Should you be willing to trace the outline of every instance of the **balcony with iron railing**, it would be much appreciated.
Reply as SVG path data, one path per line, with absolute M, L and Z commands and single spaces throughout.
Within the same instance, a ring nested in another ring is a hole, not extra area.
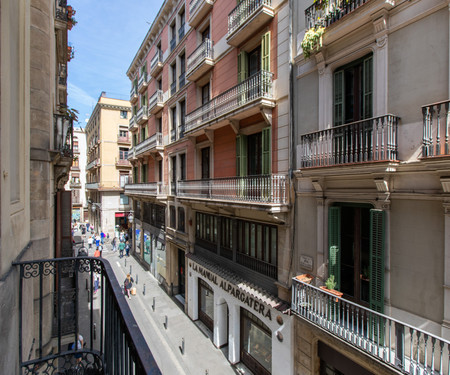
M 316 1 L 305 10 L 306 28 L 308 29 L 316 27 L 327 27 L 336 22 L 346 15 L 352 12 L 361 6 L 369 2 L 371 0 L 348 0 L 344 1 L 340 0 L 329 0 L 326 2 Z
M 178 126 L 178 135 L 179 139 L 180 139 L 184 137 L 185 129 L 185 125 L 183 122 L 182 124 Z
M 355 164 L 373 162 L 382 162 L 397 161 L 398 157 L 397 132 L 399 118 L 393 115 L 389 114 L 383 116 L 371 118 L 302 135 L 300 142 L 300 154 L 301 168 L 320 167 L 326 167 L 347 164 Z
M 73 189 L 77 189 L 81 188 L 81 182 L 79 181 L 70 181 L 70 188 Z
M 192 28 L 196 28 L 213 6 L 215 0 L 191 0 L 189 4 L 189 18 L 188 23 Z
M 19 359 L 20 373 L 29 374 L 153 374 L 161 373 L 127 303 L 112 268 L 106 260 L 87 257 L 77 257 L 18 262 L 13 264 L 19 269 L 17 291 L 19 298 L 19 323 Z M 30 335 L 35 337 L 33 350 L 29 350 L 27 339 Z M 69 346 L 68 343 L 77 343 L 81 332 L 85 346 L 77 345 Z M 98 278 L 101 288 L 96 291 L 94 280 Z M 51 351 L 47 345 L 51 342 Z
M 273 95 L 273 73 L 265 71 L 260 71 L 237 85 L 219 95 L 200 107 L 186 115 L 185 121 L 186 125 L 186 133 L 190 135 L 194 135 L 203 131 L 206 127 L 217 128 L 229 123 L 231 119 L 241 120 L 260 112 L 262 108 L 272 108 L 276 105 Z
M 145 183 L 137 183 L 125 185 L 125 194 L 129 196 L 142 197 L 157 197 L 163 199 L 167 198 L 167 186 L 162 183 L 164 182 L 149 182 Z
M 159 112 L 164 106 L 163 97 L 163 91 L 159 89 L 151 96 L 148 102 L 148 110 L 149 114 L 155 114 Z
M 137 128 L 136 116 L 134 115 L 132 115 L 129 121 L 129 128 L 130 132 L 132 130 L 136 130 Z
M 337 296 L 317 287 L 294 278 L 292 288 L 292 312 L 303 319 L 320 328 L 332 336 L 363 352 L 368 356 L 380 362 L 396 373 L 411 374 L 449 374 L 450 342 L 416 327 L 400 321 Z
M 221 202 L 228 201 L 253 204 L 268 205 L 289 205 L 289 178 L 285 175 L 273 175 L 262 175 L 239 177 L 229 177 L 209 179 L 191 180 L 184 180 L 178 181 L 177 190 L 177 196 L 192 200 L 205 199 L 209 201 L 217 201 Z
M 134 183 L 133 182 L 132 180 L 132 176 L 122 176 L 122 174 L 119 183 L 121 188 L 125 188 L 125 185 Z
M 210 39 L 205 39 L 194 51 L 187 59 L 187 65 L 186 78 L 191 81 L 196 81 L 211 69 L 214 67 L 214 55 L 213 44 Z
M 141 93 L 145 91 L 145 90 L 148 86 L 147 73 L 145 72 L 143 72 L 140 77 L 138 81 L 138 89 L 139 93 Z
M 275 13 L 271 0 L 241 0 L 236 7 L 232 10 L 228 16 L 228 31 L 226 39 L 229 44 L 235 47 L 238 46 L 248 39 L 252 38 L 259 29 L 273 19 Z
M 450 106 L 450 100 L 444 101 L 422 106 L 423 122 L 422 158 L 450 157 L 450 116 L 449 112 Z
M 135 84 L 133 84 L 131 89 L 130 92 L 130 100 L 131 104 L 133 104 L 137 102 L 138 98 L 138 90 Z
M 151 76 L 155 78 L 161 71 L 163 67 L 163 57 L 162 52 L 161 50 L 157 50 L 154 56 L 151 61 L 150 66 L 150 72 Z
M 148 119 L 148 109 L 146 105 L 143 105 L 138 111 L 136 117 L 136 122 L 140 125 L 145 123 Z
M 163 142 L 162 133 L 158 132 L 136 145 L 135 149 L 135 153 L 136 157 L 147 155 L 158 152 L 163 150 Z
M 177 135 L 176 128 L 172 128 L 170 131 L 170 140 L 171 142 L 175 142 L 177 139 Z

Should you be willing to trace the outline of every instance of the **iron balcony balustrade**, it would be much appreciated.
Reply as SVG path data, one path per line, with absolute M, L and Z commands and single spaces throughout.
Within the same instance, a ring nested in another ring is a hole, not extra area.
M 176 128 L 172 129 L 170 131 L 170 140 L 171 142 L 175 142 L 177 139 L 177 135 Z
M 177 182 L 177 196 L 193 199 L 204 199 L 222 201 L 246 202 L 254 204 L 285 205 L 289 204 L 289 178 L 285 175 L 277 175 L 262 175 L 239 177 L 233 177 L 193 180 L 181 180 Z
M 189 18 L 188 23 L 192 28 L 196 28 L 205 17 L 208 12 L 210 11 L 214 4 L 214 0 L 191 0 L 189 4 Z
M 150 153 L 155 152 L 162 151 L 163 149 L 163 142 L 162 133 L 158 132 L 136 145 L 135 150 L 135 156 L 137 157 L 145 155 L 149 155 Z
M 306 28 L 323 27 L 327 27 L 339 20 L 344 16 L 350 13 L 371 0 L 329 0 L 326 2 L 316 1 L 305 10 Z
M 179 139 L 183 138 L 184 137 L 185 129 L 185 125 L 184 123 L 180 125 L 179 125 L 178 129 L 178 133 Z
M 151 76 L 155 78 L 161 71 L 163 67 L 162 55 L 162 51 L 158 50 L 157 51 L 151 61 L 150 66 L 150 72 Z
M 422 155 L 424 158 L 437 157 L 450 156 L 450 147 L 449 143 L 450 129 L 449 100 L 422 106 L 423 120 L 423 130 Z
M 122 290 L 108 262 L 102 259 L 86 257 L 62 258 L 13 263 L 19 269 L 20 275 L 18 283 L 19 303 L 19 365 L 23 374 L 119 374 L 123 375 L 140 374 L 157 374 L 161 373 L 125 299 Z M 77 343 L 79 333 L 83 336 L 85 347 L 75 345 L 71 348 L 68 343 Z M 98 278 L 100 287 L 96 291 L 94 280 Z M 33 343 L 28 339 L 31 335 L 37 339 Z
M 140 125 L 145 123 L 148 119 L 148 107 L 145 105 L 143 105 L 138 111 L 136 117 L 136 122 Z
M 186 133 L 196 133 L 214 123 L 214 128 L 222 126 L 221 122 L 226 124 L 227 120 L 234 119 L 239 120 L 250 116 L 259 112 L 261 107 L 272 108 L 275 106 L 273 94 L 273 73 L 265 71 L 260 71 L 237 85 L 219 95 L 200 107 L 186 115 L 185 119 L 186 127 Z
M 118 133 L 117 139 L 117 143 L 126 144 L 130 144 L 131 142 L 131 140 L 127 134 L 127 136 L 123 136 L 119 134 Z
M 241 0 L 235 8 L 228 14 L 228 32 L 226 37 L 228 44 L 236 47 L 252 37 L 260 28 L 273 19 L 275 13 L 272 4 L 272 0 Z
M 138 96 L 138 92 L 137 88 L 135 84 L 133 84 L 131 89 L 130 92 L 130 102 L 133 104 L 137 102 Z
M 167 186 L 160 182 L 148 182 L 144 183 L 139 183 L 129 184 L 125 185 L 125 194 L 129 196 L 142 197 L 157 197 L 163 199 L 167 197 Z
M 130 131 L 136 129 L 137 129 L 136 115 L 132 115 L 129 122 L 129 129 Z
M 138 89 L 139 93 L 140 93 L 144 92 L 147 87 L 148 87 L 147 74 L 146 72 L 143 72 L 140 77 L 138 81 Z
M 302 135 L 300 142 L 301 149 L 300 154 L 302 168 L 335 166 L 336 165 L 386 161 L 397 161 L 398 155 L 397 132 L 399 117 L 389 114 L 383 116 L 367 119 L 315 132 Z
M 187 59 L 187 65 L 186 78 L 191 81 L 196 81 L 211 69 L 214 67 L 214 53 L 213 44 L 210 39 L 205 39 L 194 51 Z
M 148 106 L 148 110 L 149 114 L 155 114 L 159 112 L 163 107 L 164 106 L 163 97 L 163 91 L 159 89 L 152 95 L 153 96 L 149 99 Z
M 90 182 L 85 184 L 85 188 L 88 190 L 98 190 L 99 188 L 99 183 L 97 182 Z
M 379 361 L 383 362 L 387 367 L 405 374 L 449 374 L 450 342 L 418 328 L 369 309 L 294 278 L 292 286 L 292 311 L 297 315 L 347 343 Z

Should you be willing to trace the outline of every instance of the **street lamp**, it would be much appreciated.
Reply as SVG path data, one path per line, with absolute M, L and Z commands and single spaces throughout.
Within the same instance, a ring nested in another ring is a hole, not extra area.
M 131 211 L 128 216 L 128 222 L 132 224 L 134 220 L 134 218 L 133 211 Z

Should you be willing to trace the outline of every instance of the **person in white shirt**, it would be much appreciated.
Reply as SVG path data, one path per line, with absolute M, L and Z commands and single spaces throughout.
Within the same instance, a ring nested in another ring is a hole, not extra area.
M 92 236 L 91 235 L 88 239 L 88 248 L 90 249 L 92 248 L 93 240 Z

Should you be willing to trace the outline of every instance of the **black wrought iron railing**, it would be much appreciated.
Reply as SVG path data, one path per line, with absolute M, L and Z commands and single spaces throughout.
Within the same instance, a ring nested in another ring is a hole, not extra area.
M 316 1 L 305 10 L 306 28 L 319 27 L 327 27 L 339 20 L 344 16 L 352 12 L 371 0 L 348 0 L 344 1 L 340 0 L 331 0 L 327 1 Z
M 102 259 L 86 257 L 62 258 L 20 262 L 13 264 L 19 268 L 19 356 L 20 366 L 23 374 L 56 374 L 60 375 L 79 374 L 160 374 L 160 371 L 124 297 L 120 286 L 108 262 Z

